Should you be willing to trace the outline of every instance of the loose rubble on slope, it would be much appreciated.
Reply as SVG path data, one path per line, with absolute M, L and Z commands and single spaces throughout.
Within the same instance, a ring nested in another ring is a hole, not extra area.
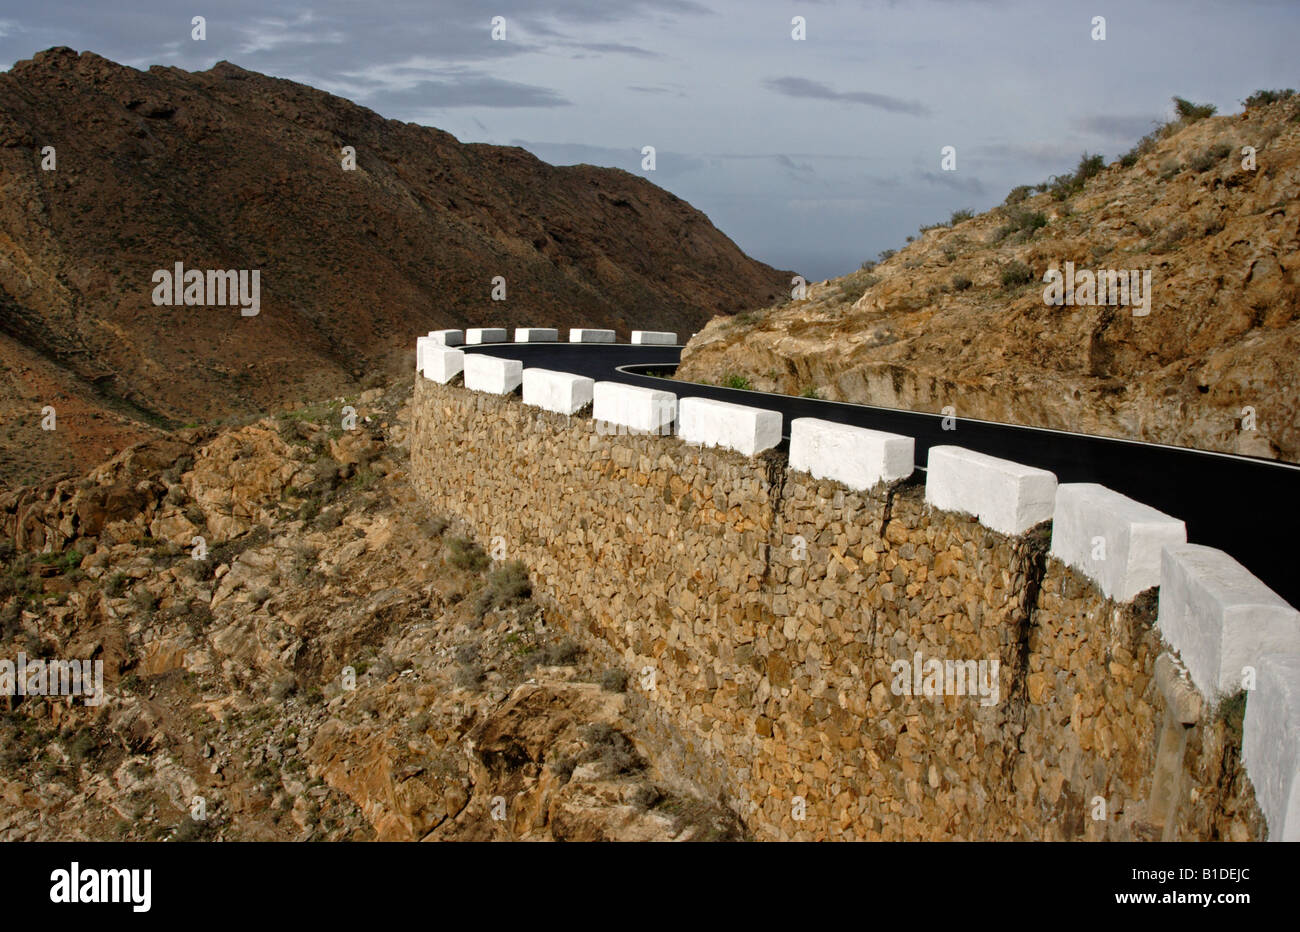
M 665 777 L 625 723 L 625 674 L 597 666 L 530 597 L 527 567 L 507 559 L 493 560 L 446 521 L 425 511 L 406 482 L 407 381 L 401 389 L 367 391 L 354 401 L 356 428 L 345 430 L 343 399 L 220 431 L 195 429 L 130 448 L 86 475 L 0 494 L 0 658 L 102 659 L 107 699 L 96 707 L 77 697 L 0 697 L 0 839 L 299 839 L 721 839 L 745 837 L 736 817 L 695 788 Z

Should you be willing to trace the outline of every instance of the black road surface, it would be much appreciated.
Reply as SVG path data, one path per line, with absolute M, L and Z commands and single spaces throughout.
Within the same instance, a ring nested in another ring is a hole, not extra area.
M 645 375 L 646 370 L 671 372 L 679 362 L 681 347 L 613 344 L 530 343 L 461 347 L 468 351 L 521 360 L 526 368 L 538 367 L 674 392 L 680 397 L 704 397 L 779 411 L 783 416 L 783 435 L 787 445 L 792 418 L 810 417 L 914 437 L 917 468 L 924 468 L 930 446 L 955 445 L 1054 472 L 1060 482 L 1096 482 L 1186 522 L 1188 541 L 1224 549 L 1295 607 L 1300 605 L 1300 568 L 1292 535 L 1300 531 L 1300 466 L 1270 460 L 992 422 L 957 418 L 954 429 L 944 431 L 940 415 L 679 382 Z

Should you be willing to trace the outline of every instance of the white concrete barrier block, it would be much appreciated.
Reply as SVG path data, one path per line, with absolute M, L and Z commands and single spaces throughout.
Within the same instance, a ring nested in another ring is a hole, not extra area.
M 928 453 L 925 500 L 935 508 L 974 515 L 986 526 L 1007 535 L 1019 535 L 1053 515 L 1057 483 L 1056 476 L 1051 472 L 954 446 L 933 446 Z
M 465 341 L 464 331 L 457 329 L 446 329 L 428 332 L 428 337 L 435 342 L 449 347 L 463 345 Z
M 465 369 L 466 354 L 460 350 L 448 348 L 441 345 L 432 344 L 424 346 L 422 371 L 425 377 L 445 385 Z
M 1257 668 L 1262 658 L 1275 654 L 1300 653 L 1300 614 L 1228 554 L 1214 548 L 1190 544 L 1164 546 L 1162 555 L 1157 626 L 1165 640 L 1176 649 L 1199 691 L 1213 702 L 1234 694 L 1242 688 L 1244 667 Z
M 911 475 L 914 469 L 914 440 L 910 437 L 846 425 L 814 418 L 798 418 L 791 421 L 790 468 L 809 473 L 815 478 L 833 479 L 852 489 L 863 491 L 871 489 L 879 483 L 899 480 Z
M 553 328 L 516 328 L 514 340 L 517 343 L 540 342 L 556 342 L 558 338 L 558 331 Z
M 665 332 L 633 330 L 631 336 L 631 344 L 654 345 L 677 345 L 677 335 L 673 332 Z
M 473 390 L 495 394 L 509 394 L 521 385 L 523 367 L 521 361 L 496 357 L 477 353 L 464 354 L 464 385 Z
M 465 331 L 466 344 L 475 345 L 506 342 L 508 332 L 503 328 L 471 328 Z
M 592 416 L 595 421 L 625 427 L 638 432 L 666 434 L 670 432 L 677 415 L 677 397 L 674 393 L 605 381 L 594 383 L 593 411 Z
M 782 416 L 780 412 L 697 397 L 680 399 L 678 410 L 679 434 L 686 442 L 728 448 L 749 456 L 778 445 L 782 438 Z
M 575 328 L 569 330 L 569 343 L 615 343 L 615 330 Z
M 1300 657 L 1292 653 L 1266 658 L 1259 664 L 1256 688 L 1248 693 L 1243 725 L 1242 758 L 1255 793 L 1255 797 L 1267 823 L 1270 841 L 1300 841 Z
M 1091 483 L 1067 483 L 1058 486 L 1054 511 L 1051 554 L 1093 580 L 1107 597 L 1118 602 L 1127 602 L 1146 589 L 1160 585 L 1161 547 L 1186 543 L 1186 531 L 1184 522 L 1100 485 Z
M 527 404 L 570 416 L 593 402 L 594 384 L 592 379 L 572 374 L 539 368 L 523 369 L 522 380 L 523 401 Z
M 424 368 L 424 355 L 426 347 L 434 342 L 429 336 L 417 337 L 416 350 L 416 358 L 415 367 L 417 373 L 422 373 Z

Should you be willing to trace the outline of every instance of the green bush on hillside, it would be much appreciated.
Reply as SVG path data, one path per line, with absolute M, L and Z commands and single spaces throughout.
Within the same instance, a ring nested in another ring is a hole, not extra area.
M 1293 89 L 1269 90 L 1260 89 L 1256 91 L 1242 102 L 1246 110 L 1267 105 L 1294 97 L 1297 92 Z
M 1175 106 L 1175 110 L 1180 120 L 1186 123 L 1192 123 L 1213 116 L 1217 111 L 1217 106 L 1210 104 L 1196 104 L 1182 97 L 1174 96 L 1172 100 Z

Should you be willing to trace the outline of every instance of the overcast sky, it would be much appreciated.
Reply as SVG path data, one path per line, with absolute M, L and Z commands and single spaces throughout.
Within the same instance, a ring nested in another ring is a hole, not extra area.
M 201 71 L 222 60 L 338 93 L 389 117 L 437 126 L 464 141 L 520 145 L 553 164 L 593 163 L 638 172 L 701 209 L 748 254 L 815 279 L 842 274 L 958 208 L 984 209 L 1000 202 L 1011 187 L 1072 169 L 1084 149 L 1114 159 L 1167 114 L 1173 93 L 1234 113 L 1245 96 L 1261 87 L 1298 87 L 1300 2 L 1155 0 L 961 0 L 778 2 L 771 0 L 368 0 L 276 0 L 111 0 L 0 0 L 0 68 L 57 44 L 90 51 L 138 68 L 161 64 Z M 940 149 L 957 148 L 957 171 L 940 171 Z M 641 148 L 657 148 L 656 171 L 641 171 Z M 192 40 L 190 18 L 206 16 L 206 41 Z M 1091 38 L 1095 16 L 1106 17 L 1106 41 Z M 806 40 L 791 38 L 795 15 L 806 19 Z M 505 17 L 506 37 L 492 39 L 492 17 Z

